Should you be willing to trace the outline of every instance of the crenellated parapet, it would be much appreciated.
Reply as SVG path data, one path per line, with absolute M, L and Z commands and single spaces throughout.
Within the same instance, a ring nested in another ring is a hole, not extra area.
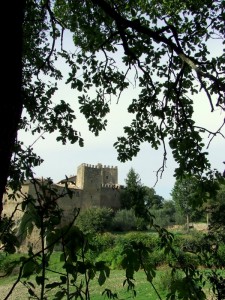
M 115 184 L 103 184 L 102 183 L 101 188 L 116 189 L 124 189 L 124 186 L 123 185 Z
M 103 169 L 101 168 L 106 169 L 115 169 L 119 168 L 117 166 L 103 165 L 100 163 L 99 163 L 96 165 L 89 164 L 85 163 L 83 163 L 79 166 L 90 168 L 97 169 Z

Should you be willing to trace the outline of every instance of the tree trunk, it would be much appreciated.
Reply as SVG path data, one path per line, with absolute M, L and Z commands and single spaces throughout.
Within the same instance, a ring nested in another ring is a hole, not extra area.
M 187 230 L 189 233 L 190 225 L 189 214 L 187 214 L 186 219 L 187 226 Z
M 209 229 L 209 213 L 208 211 L 206 216 L 207 220 L 207 229 Z
M 9 17 L 10 24 L 5 23 L 5 27 L 2 31 L 4 32 L 2 38 L 2 49 L 3 53 L 2 58 L 4 61 L 1 66 L 5 66 L 2 72 L 2 94 L 6 98 L 1 100 L 0 117 L 0 166 L 1 170 L 0 175 L 0 221 L 3 208 L 2 199 L 5 192 L 7 181 L 9 174 L 10 163 L 13 151 L 14 144 L 17 136 L 18 125 L 22 114 L 22 96 L 21 92 L 22 82 L 22 54 L 23 34 L 22 27 L 24 15 L 25 0 L 18 0 L 14 2 L 6 1 L 4 10 L 10 12 L 10 19 Z

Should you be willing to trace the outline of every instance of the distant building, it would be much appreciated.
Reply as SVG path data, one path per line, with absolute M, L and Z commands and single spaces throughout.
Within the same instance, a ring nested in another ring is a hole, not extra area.
M 57 199 L 58 206 L 63 210 L 62 226 L 70 222 L 73 218 L 75 208 L 80 208 L 81 211 L 93 207 L 107 207 L 117 211 L 120 207 L 120 191 L 124 187 L 118 184 L 118 167 L 106 166 L 101 164 L 93 165 L 82 163 L 77 169 L 77 176 L 71 176 L 56 183 L 53 183 L 52 186 L 59 194 L 65 192 L 65 183 L 73 193 L 71 199 L 67 194 Z M 36 194 L 40 191 L 39 187 L 30 181 L 27 181 L 23 183 L 21 191 L 16 193 L 16 200 L 9 199 L 8 194 L 5 194 L 3 200 L 3 215 L 11 216 L 14 211 L 13 219 L 18 224 L 23 214 L 22 210 L 20 208 L 21 203 L 26 195 L 30 195 L 35 199 L 37 198 Z M 44 179 L 37 179 L 42 184 L 46 183 Z
M 68 178 L 69 184 L 68 186 L 76 190 L 76 196 L 80 198 L 78 202 L 78 206 L 82 209 L 85 209 L 93 206 L 102 207 L 109 207 L 113 209 L 117 209 L 120 208 L 119 192 L 122 187 L 118 183 L 118 171 L 117 167 L 107 166 L 103 166 L 102 164 L 92 165 L 82 163 L 77 169 L 77 175 L 72 177 Z M 64 186 L 66 180 L 65 179 L 56 184 L 59 186 Z

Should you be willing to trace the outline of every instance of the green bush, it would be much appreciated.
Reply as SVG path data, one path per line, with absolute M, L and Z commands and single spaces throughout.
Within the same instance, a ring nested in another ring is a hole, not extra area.
M 91 244 L 95 246 L 97 253 L 104 252 L 102 251 L 107 251 L 108 249 L 112 249 L 114 247 L 115 243 L 116 236 L 109 232 L 107 232 L 100 234 L 96 234 L 93 236 L 91 240 Z
M 24 256 L 23 255 L 15 253 L 9 255 L 3 252 L 1 253 L 0 254 L 0 273 L 7 274 L 14 274 L 19 273 L 20 258 Z
M 152 233 L 142 232 L 129 232 L 123 236 L 124 240 L 124 242 L 137 242 L 137 243 L 141 242 L 147 247 L 151 248 L 152 250 L 153 251 L 158 248 L 159 242 L 159 238 L 156 234 Z
M 146 230 L 148 224 L 144 218 L 140 217 L 136 217 L 135 213 L 133 209 L 128 210 L 126 209 L 122 209 L 118 211 L 117 211 L 113 219 L 112 228 L 112 230 L 117 231 L 122 231 L 120 232 L 129 231 L 137 231 L 135 230 L 141 231 Z
M 112 230 L 117 231 L 126 231 L 137 230 L 137 222 L 138 220 L 133 210 L 121 209 L 115 213 L 115 215 L 112 221 Z
M 109 266 L 112 269 L 121 269 L 122 267 L 122 262 L 124 255 L 125 254 L 122 254 L 124 247 L 120 244 L 117 245 L 114 246 L 114 247 L 103 252 L 97 257 L 97 261 L 104 261 L 108 267 Z
M 161 273 L 160 274 L 158 281 L 158 286 L 160 291 L 161 290 L 170 291 L 171 288 L 174 283 L 177 282 L 182 279 L 182 275 L 181 272 L 175 271 L 177 272 L 173 273 L 169 270 L 167 270 Z
M 104 208 L 94 207 L 88 209 L 84 211 L 78 216 L 76 225 L 86 234 L 87 233 L 105 232 L 110 230 L 113 216 L 113 210 L 109 208 Z
M 218 250 L 218 255 L 221 266 L 225 267 L 225 244 L 220 244 Z
M 155 249 L 151 254 L 150 252 L 147 263 L 156 267 L 164 265 L 167 262 L 166 257 L 164 251 L 160 249 Z
M 172 225 L 174 225 L 175 221 L 175 212 L 172 211 L 168 209 L 164 208 L 160 209 L 151 210 L 151 214 L 154 215 L 155 219 L 154 218 L 154 223 L 160 226 L 161 227 L 166 227 Z
M 159 240 L 157 234 L 151 234 L 140 232 L 130 232 L 125 234 L 119 235 L 108 233 L 98 234 L 93 237 L 91 243 L 95 246 L 96 250 L 94 259 L 98 261 L 102 260 L 106 262 L 109 267 L 113 269 L 119 269 L 122 267 L 121 264 L 124 257 L 123 250 L 129 245 L 133 243 L 141 243 L 149 249 L 149 253 L 148 257 L 144 259 L 144 263 L 154 265 L 159 265 L 164 263 L 165 256 L 162 250 L 159 251 Z

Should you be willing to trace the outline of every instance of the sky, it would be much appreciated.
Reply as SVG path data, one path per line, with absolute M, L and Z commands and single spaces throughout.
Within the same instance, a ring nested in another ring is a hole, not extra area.
M 123 135 L 123 127 L 128 124 L 132 117 L 127 114 L 127 103 L 138 92 L 133 86 L 122 95 L 118 104 L 114 102 L 111 107 L 111 112 L 108 116 L 108 125 L 106 131 L 102 131 L 97 137 L 89 131 L 87 123 L 83 115 L 79 111 L 78 98 L 78 93 L 63 82 L 60 82 L 59 89 L 54 99 L 54 102 L 63 99 L 71 104 L 77 118 L 73 125 L 76 130 L 80 132 L 84 140 L 84 147 L 80 147 L 78 144 L 69 144 L 63 145 L 55 140 L 56 134 L 44 134 L 44 139 L 38 139 L 33 146 L 35 152 L 44 159 L 42 165 L 34 169 L 35 177 L 51 177 L 55 183 L 67 176 L 76 175 L 77 168 L 80 164 L 85 163 L 93 165 L 100 163 L 104 165 L 118 167 L 118 183 L 124 185 L 128 172 L 132 168 L 139 174 L 142 184 L 154 188 L 157 194 L 161 196 L 166 200 L 171 200 L 171 192 L 175 182 L 174 171 L 176 165 L 171 154 L 167 148 L 168 154 L 166 167 L 160 179 L 156 180 L 156 171 L 162 166 L 163 158 L 163 149 L 153 150 L 148 143 L 144 143 L 141 147 L 141 149 L 137 156 L 130 161 L 123 163 L 118 161 L 117 157 L 117 153 L 113 146 L 119 136 Z M 221 126 L 224 116 L 219 109 L 210 113 L 210 105 L 200 93 L 195 99 L 195 110 L 194 117 L 198 125 L 204 126 L 213 131 L 217 130 Z M 225 140 L 218 136 L 211 142 L 209 150 L 209 158 L 213 168 L 215 168 L 222 172 L 224 168 L 223 162 L 225 159 Z M 19 132 L 19 138 L 24 141 L 27 146 L 31 145 L 36 140 L 38 136 L 32 136 L 27 133 Z M 209 141 L 207 136 L 204 143 Z

